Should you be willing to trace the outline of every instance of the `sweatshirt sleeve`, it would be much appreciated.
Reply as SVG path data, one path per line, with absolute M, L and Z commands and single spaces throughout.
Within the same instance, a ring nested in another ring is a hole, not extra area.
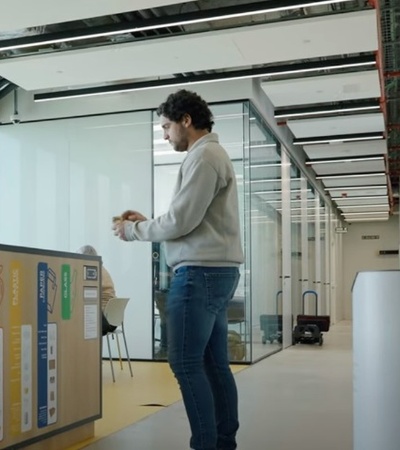
M 167 213 L 152 220 L 132 222 L 125 222 L 124 229 L 127 240 L 135 240 L 159 242 L 176 239 L 189 233 L 199 225 L 204 217 L 207 209 L 218 191 L 218 187 L 219 179 L 217 171 L 211 166 L 209 162 L 200 159 L 193 161 L 182 169 L 182 178 L 181 185 L 172 200 L 169 209 Z

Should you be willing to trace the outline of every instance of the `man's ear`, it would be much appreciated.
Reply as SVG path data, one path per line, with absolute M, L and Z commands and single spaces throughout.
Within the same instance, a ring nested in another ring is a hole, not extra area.
M 190 115 L 186 113 L 186 114 L 183 115 L 182 120 L 182 124 L 185 128 L 189 128 L 192 124 L 192 119 Z

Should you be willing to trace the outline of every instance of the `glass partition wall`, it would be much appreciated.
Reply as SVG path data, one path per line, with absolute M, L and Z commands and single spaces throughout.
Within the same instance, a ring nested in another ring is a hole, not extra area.
M 300 170 L 291 162 L 290 173 L 290 188 L 291 192 L 290 205 L 291 229 L 291 294 L 292 316 L 292 329 L 295 324 L 297 315 L 301 313 L 302 276 L 302 222 L 301 183 Z
M 246 214 L 251 220 L 246 248 L 247 264 L 250 275 L 251 323 L 251 357 L 253 361 L 282 349 L 282 242 L 281 219 L 282 192 L 281 181 L 281 161 L 280 146 L 269 132 L 256 112 L 250 106 L 249 115 L 249 146 L 245 150 L 246 195 L 249 200 Z
M 165 357 L 165 300 L 168 294 L 171 273 L 166 263 L 162 245 L 136 242 L 130 245 L 117 239 L 110 230 L 111 217 L 129 208 L 138 210 L 149 218 L 167 211 L 179 167 L 185 155 L 175 152 L 163 138 L 158 118 L 151 110 L 42 122 L 0 127 L 0 207 L 9 213 L 0 216 L 0 233 L 5 244 L 73 252 L 82 245 L 89 244 L 96 248 L 114 281 L 117 295 L 130 298 L 125 323 L 129 351 L 133 359 L 147 360 Z M 287 241 L 282 238 L 282 156 L 286 157 L 249 101 L 212 105 L 215 121 L 215 131 L 232 159 L 238 184 L 242 238 L 246 259 L 242 266 L 240 283 L 228 312 L 231 361 L 252 362 L 281 349 L 281 332 L 282 302 L 289 302 L 289 297 L 281 295 L 289 280 L 283 283 L 282 261 L 287 262 L 281 251 Z M 336 311 L 338 264 L 341 246 L 338 235 L 333 232 L 338 219 L 315 194 L 313 188 L 292 162 L 289 169 L 285 163 L 285 180 L 284 202 L 288 205 L 288 173 L 290 173 L 291 305 L 294 318 L 301 310 L 301 297 L 304 290 L 315 288 L 313 281 L 320 281 L 321 312 L 331 313 L 333 321 L 340 311 Z M 29 216 L 29 227 L 23 226 L 25 216 Z M 115 357 L 118 351 L 113 347 L 112 352 Z
M 243 103 L 230 103 L 211 106 L 215 123 L 213 131 L 217 133 L 221 144 L 227 151 L 232 161 L 237 178 L 242 238 L 243 246 L 247 240 L 246 233 L 249 227 L 248 218 L 244 212 L 246 208 L 245 203 L 244 165 L 243 159 L 245 140 L 245 124 L 249 121 L 247 109 Z M 181 162 L 185 159 L 185 154 L 175 152 L 164 139 L 158 116 L 154 113 L 153 118 L 154 192 L 154 217 L 167 211 Z M 228 312 L 229 330 L 230 356 L 232 361 L 250 361 L 251 350 L 250 341 L 250 295 L 248 275 L 245 264 L 240 267 L 241 275 L 240 281 Z M 165 257 L 162 244 L 153 244 L 153 282 L 154 316 L 153 349 L 154 359 L 166 359 L 167 353 L 165 314 L 165 302 L 168 294 L 171 272 L 165 262 Z
M 245 262 L 241 267 L 241 277 L 239 285 L 228 309 L 229 343 L 230 360 L 240 362 L 251 362 L 280 349 L 282 340 L 278 323 L 281 305 L 281 229 L 279 208 L 281 199 L 280 185 L 281 169 L 279 147 L 256 113 L 247 102 L 212 105 L 215 123 L 214 131 L 219 135 L 220 142 L 228 152 L 234 166 L 238 184 L 239 204 L 243 246 L 245 250 Z M 178 171 L 184 155 L 176 153 L 163 138 L 158 116 L 153 116 L 154 145 L 154 216 L 160 215 L 167 210 Z M 154 359 L 165 359 L 167 353 L 165 319 L 165 301 L 168 294 L 171 272 L 166 265 L 162 245 L 153 243 L 153 280 L 154 318 L 153 351 Z

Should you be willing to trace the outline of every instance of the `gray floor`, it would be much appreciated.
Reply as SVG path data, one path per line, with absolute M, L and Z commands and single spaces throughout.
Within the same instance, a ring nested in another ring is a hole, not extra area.
M 333 327 L 325 336 L 325 341 L 322 347 L 317 346 L 297 345 L 266 359 L 244 370 L 236 375 L 240 398 L 241 427 L 238 436 L 238 450 L 352 450 L 352 377 L 351 324 L 343 322 Z M 182 403 L 179 402 L 86 448 L 92 450 L 188 450 L 189 430 Z

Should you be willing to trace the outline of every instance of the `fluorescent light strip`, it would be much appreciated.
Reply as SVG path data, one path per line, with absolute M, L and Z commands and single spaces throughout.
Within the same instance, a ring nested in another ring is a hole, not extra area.
M 382 135 L 372 136 L 349 137 L 344 136 L 340 138 L 326 139 L 321 138 L 320 140 L 304 140 L 304 141 L 300 139 L 296 141 L 293 141 L 293 145 L 310 145 L 314 144 L 335 143 L 341 143 L 357 141 L 374 140 L 379 140 L 384 138 L 382 133 Z
M 224 73 L 224 78 L 213 78 L 205 80 L 197 80 L 177 82 L 174 79 L 173 82 L 166 82 L 162 84 L 147 86 L 134 86 L 124 89 L 118 89 L 118 85 L 110 86 L 104 86 L 104 90 L 100 92 L 90 92 L 78 94 L 72 94 L 66 90 L 67 94 L 58 96 L 39 98 L 34 97 L 34 102 L 41 102 L 61 100 L 94 96 L 117 94 L 154 89 L 202 84 L 236 80 L 268 77 L 284 75 L 307 73 L 346 68 L 352 68 L 375 65 L 377 63 L 371 60 L 366 62 L 342 64 L 340 65 L 331 65 L 315 68 L 287 70 L 276 72 L 277 71 L 265 72 L 256 74 L 236 75 L 229 76 L 229 72 Z M 367 139 L 381 139 L 384 137 L 378 136 L 380 137 L 369 138 Z M 352 140 L 363 140 L 361 138 Z M 51 91 L 49 94 L 53 94 Z
M 269 191 L 254 191 L 251 193 L 256 194 L 281 194 L 282 192 L 282 190 L 271 190 Z M 301 189 L 294 189 L 289 191 L 289 192 L 294 193 L 300 193 L 304 191 Z M 304 192 L 311 192 L 311 189 L 305 189 Z
M 350 112 L 367 111 L 380 109 L 379 104 L 374 106 L 366 106 L 354 107 L 340 108 L 329 110 L 320 110 L 307 112 L 289 113 L 276 113 L 274 117 L 277 118 L 290 118 L 297 117 L 310 116 L 326 114 L 333 114 L 345 112 Z
M 277 180 L 251 180 L 250 183 L 264 183 L 275 182 L 279 184 L 280 184 L 281 179 L 280 181 L 280 179 L 275 179 Z M 247 183 L 249 183 L 248 181 Z
M 386 215 L 389 213 L 387 212 L 378 211 L 376 212 L 361 212 L 347 213 L 343 213 L 342 211 L 341 215 L 344 216 L 349 217 L 347 216 L 369 215 L 376 215 L 381 216 Z
M 294 218 L 303 218 L 308 219 L 310 218 L 314 219 L 318 217 L 321 218 L 322 216 L 323 215 L 307 214 L 292 214 L 291 217 Z
M 371 222 L 372 219 L 375 222 L 379 221 L 388 220 L 389 218 L 389 216 L 385 217 L 365 217 L 364 219 L 360 218 L 354 218 L 354 219 L 350 217 L 347 220 L 346 218 L 346 222 Z
M 0 86 L 0 92 L 5 89 L 11 85 L 11 83 L 6 83 L 8 82 L 4 83 L 1 85 Z
M 326 164 L 343 163 L 347 163 L 373 161 L 379 161 L 383 160 L 383 156 L 378 156 L 380 157 L 372 157 L 354 158 L 327 160 L 322 160 L 310 161 L 306 162 L 306 165 L 309 166 L 320 164 Z
M 301 211 L 304 209 L 301 207 L 291 207 L 290 210 L 293 211 Z M 317 207 L 306 207 L 305 210 L 310 211 L 314 211 L 318 209 Z M 320 207 L 321 214 L 325 214 L 324 207 Z
M 271 179 L 255 180 L 251 180 L 251 183 L 260 183 L 258 182 L 266 183 L 281 182 L 281 178 L 277 178 L 275 179 Z M 291 178 L 290 181 L 300 181 L 303 179 L 299 178 Z M 244 167 L 247 169 L 250 167 L 248 166 Z
M 254 168 L 271 167 L 280 167 L 283 165 L 280 163 L 273 163 L 269 164 L 257 164 L 245 167 L 247 168 L 251 168 L 250 169 Z
M 15 49 L 28 48 L 51 44 L 84 40 L 130 33 L 135 33 L 172 27 L 189 25 L 193 24 L 237 18 L 282 11 L 289 11 L 295 9 L 299 9 L 313 6 L 317 6 L 348 2 L 352 0 L 322 0 L 324 1 L 310 2 L 306 2 L 294 5 L 284 6 L 280 7 L 264 8 L 259 10 L 227 14 L 212 16 L 212 9 L 209 17 L 200 18 L 177 21 L 173 21 L 169 23 L 164 23 L 156 25 L 141 26 L 106 32 L 81 34 L 83 35 L 73 36 L 55 39 L 44 40 L 39 42 L 26 43 L 0 47 L 0 51 L 5 51 Z
M 334 201 L 341 200 L 355 200 L 374 199 L 385 199 L 389 198 L 385 195 L 379 195 L 377 196 L 361 196 L 343 197 L 332 197 L 332 200 L 336 200 Z M 340 209 L 340 206 L 339 207 Z
M 316 179 L 319 180 L 329 179 L 356 178 L 384 176 L 387 175 L 383 172 L 378 172 L 380 173 L 359 174 L 343 175 L 328 175 L 316 176 Z
M 353 205 L 355 206 L 348 205 L 338 206 L 338 208 L 342 210 L 346 209 L 350 209 L 367 208 L 385 207 L 389 208 L 388 202 L 387 204 L 385 201 L 385 203 L 369 205 Z
M 381 189 L 385 189 L 388 187 L 385 185 L 369 185 L 367 186 L 353 186 L 339 187 L 335 187 L 325 188 L 326 191 L 339 191 L 358 190 L 364 190 Z
M 251 144 L 250 142 L 250 147 L 251 149 L 256 148 L 263 148 L 272 147 L 276 147 L 277 145 L 276 143 L 260 144 Z

